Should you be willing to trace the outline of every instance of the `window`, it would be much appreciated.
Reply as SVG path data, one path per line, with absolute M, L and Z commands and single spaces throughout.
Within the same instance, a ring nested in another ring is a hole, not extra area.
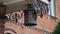
M 51 0 L 49 3 L 49 13 L 48 14 L 52 16 L 55 16 L 54 5 L 54 0 Z

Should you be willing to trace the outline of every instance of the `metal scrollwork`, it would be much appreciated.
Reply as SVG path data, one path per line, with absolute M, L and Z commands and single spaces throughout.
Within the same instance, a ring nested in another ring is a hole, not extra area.
M 41 1 L 38 1 L 39 9 L 37 12 L 38 14 L 38 16 L 42 17 L 42 16 L 47 14 L 49 9 L 48 8 L 48 4 L 45 3 Z
M 19 11 L 21 12 L 15 12 L 7 14 L 5 15 L 7 16 L 9 21 L 15 23 L 13 22 L 17 23 L 19 19 L 21 21 L 23 17 L 24 19 L 24 15 L 23 11 Z
M 38 17 L 39 15 L 42 19 L 42 16 L 47 14 L 49 9 L 48 10 L 48 5 L 49 1 L 48 3 L 44 2 L 41 0 L 29 0 L 31 4 L 31 6 L 36 10 Z M 48 1 L 49 0 L 47 0 L 47 1 Z

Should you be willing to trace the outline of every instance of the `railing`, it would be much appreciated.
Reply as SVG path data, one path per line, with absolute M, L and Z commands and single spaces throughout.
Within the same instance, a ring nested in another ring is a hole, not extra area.
M 35 31 L 41 32 L 41 31 L 46 31 L 47 33 L 50 33 L 51 31 L 41 28 L 35 26 L 24 26 L 23 22 L 24 23 L 24 13 L 23 12 L 13 12 L 13 13 L 9 13 L 5 15 L 8 17 L 8 21 L 6 22 L 13 23 L 19 25 L 21 28 L 27 28 Z M 16 22 L 16 17 L 18 21 Z M 17 13 L 17 16 L 16 13 Z M 17 24 L 18 23 L 18 24 Z
M 24 15 L 23 11 L 19 11 L 21 12 L 15 12 L 6 14 L 7 18 L 8 16 L 8 21 L 11 22 L 15 23 L 13 22 L 17 23 L 19 20 L 23 21 L 24 19 L 23 20 L 24 16 Z

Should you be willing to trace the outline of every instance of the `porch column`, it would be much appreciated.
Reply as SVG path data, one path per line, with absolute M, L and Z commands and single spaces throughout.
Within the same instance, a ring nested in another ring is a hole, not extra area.
M 4 29 L 5 25 L 4 27 L 5 21 L 5 19 L 8 17 L 5 16 L 6 12 L 6 6 L 1 3 L 0 4 L 0 34 L 4 34 Z

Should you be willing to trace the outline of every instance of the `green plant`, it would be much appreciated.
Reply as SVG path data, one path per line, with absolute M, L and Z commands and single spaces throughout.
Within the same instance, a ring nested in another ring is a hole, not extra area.
M 56 25 L 54 32 L 53 30 L 52 34 L 60 34 L 60 21 L 58 21 L 57 23 L 57 27 Z

